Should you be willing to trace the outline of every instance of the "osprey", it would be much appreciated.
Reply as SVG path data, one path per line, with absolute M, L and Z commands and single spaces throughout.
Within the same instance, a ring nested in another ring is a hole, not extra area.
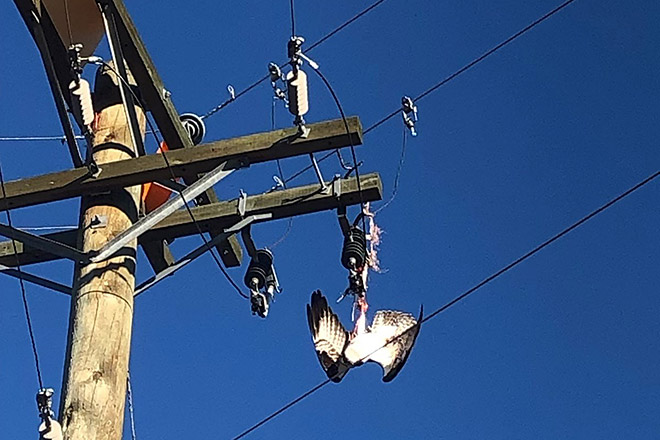
M 366 327 L 366 307 L 362 307 L 355 330 L 349 333 L 343 326 L 338 317 L 329 306 L 325 297 L 317 290 L 312 294 L 311 303 L 307 305 L 307 317 L 316 352 L 322 367 L 332 382 L 340 382 L 350 368 L 371 361 L 380 364 L 383 370 L 383 381 L 388 382 L 394 379 L 405 363 L 411 351 L 419 332 L 422 318 L 422 310 L 418 319 L 408 313 L 390 310 L 376 311 L 371 327 Z

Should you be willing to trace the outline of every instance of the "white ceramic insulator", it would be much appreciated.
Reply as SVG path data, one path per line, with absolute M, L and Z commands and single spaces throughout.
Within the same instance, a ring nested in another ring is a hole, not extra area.
M 286 79 L 289 101 L 289 110 L 292 115 L 297 116 L 303 116 L 308 112 L 309 108 L 308 90 L 307 81 L 307 76 L 304 71 L 298 68 L 297 74 L 292 71 L 288 72 Z
M 72 104 L 74 107 L 73 112 L 80 117 L 84 126 L 88 126 L 92 124 L 94 120 L 94 113 L 90 85 L 86 80 L 81 79 L 78 81 L 72 81 L 69 86 L 69 88 L 72 98 Z

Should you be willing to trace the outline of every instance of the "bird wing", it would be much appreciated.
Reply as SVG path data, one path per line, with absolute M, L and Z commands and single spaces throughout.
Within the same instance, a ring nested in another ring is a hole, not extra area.
M 423 308 L 417 320 L 412 314 L 399 311 L 383 310 L 376 312 L 372 325 L 369 332 L 378 340 L 382 341 L 377 350 L 369 355 L 365 360 L 376 362 L 382 366 L 384 374 L 383 381 L 388 382 L 395 378 L 406 362 L 414 345 L 420 329 L 423 313 Z
M 330 379 L 335 382 L 339 382 L 347 372 L 351 365 L 346 360 L 344 356 L 344 350 L 349 339 L 349 335 L 339 320 L 338 316 L 330 308 L 326 299 L 320 291 L 316 291 L 312 294 L 311 303 L 307 305 L 307 312 L 308 322 L 316 352 L 322 367 Z

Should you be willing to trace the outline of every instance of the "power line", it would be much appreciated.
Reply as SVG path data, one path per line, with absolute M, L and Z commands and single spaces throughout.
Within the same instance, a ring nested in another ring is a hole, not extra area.
M 389 206 L 394 200 L 398 192 L 399 183 L 402 170 L 405 159 L 406 148 L 407 144 L 407 127 L 403 126 L 403 134 L 402 145 L 399 162 L 397 168 L 396 174 L 395 175 L 392 193 L 389 199 L 384 204 L 374 211 L 374 216 L 380 212 Z
M 309 52 L 317 47 L 374 9 L 387 0 L 379 0 L 368 7 L 361 11 L 339 26 L 308 47 L 304 52 Z M 203 115 L 201 118 L 205 119 L 219 112 L 230 104 L 246 94 L 268 79 L 270 75 L 266 75 L 257 80 L 244 89 L 237 93 L 232 98 L 227 100 L 213 108 Z M 292 7 L 292 34 L 295 29 L 293 21 L 294 20 Z
M 294 0 L 290 0 L 290 6 L 291 26 L 291 35 L 293 38 L 296 34 L 295 29 L 295 11 Z
M 289 217 L 286 228 L 280 237 L 272 243 L 268 248 L 272 250 L 283 242 L 288 236 L 292 229 L 293 223 L 293 217 Z M 276 124 L 276 104 L 278 100 L 276 97 L 273 97 L 271 109 L 271 130 L 275 130 Z M 276 164 L 278 173 L 279 181 L 283 189 L 287 189 L 287 185 L 284 179 L 283 175 L 283 171 L 280 159 L 276 159 Z M 278 188 L 276 186 L 274 189 Z
M 34 333 L 30 314 L 25 285 L 18 252 L 16 241 L 11 239 L 16 263 L 16 267 L 21 293 L 23 306 L 27 324 L 29 336 L 34 358 L 37 377 L 40 390 L 44 388 Z M 1 164 L 0 165 L 0 187 L 2 191 L 2 198 L 5 203 L 5 211 L 7 218 L 8 226 L 13 228 L 9 206 L 6 196 L 5 182 Z
M 28 141 L 61 141 L 63 144 L 66 140 L 66 136 L 61 136 L 53 135 L 51 136 L 47 135 L 44 136 L 16 136 L 0 137 L 0 142 L 5 142 Z M 74 137 L 77 139 L 84 139 L 84 136 L 79 135 Z
M 660 176 L 660 170 L 656 172 L 612 199 L 563 230 L 496 272 L 486 278 L 474 286 L 437 309 L 420 321 L 419 325 L 432 319 L 441 313 L 469 296 L 482 287 L 486 285 L 531 257 L 554 242 L 558 240 L 612 206 L 623 199 L 651 182 Z M 232 440 L 238 440 L 266 423 L 301 401 L 313 394 L 331 382 L 332 378 L 330 378 L 312 388 L 308 391 L 279 409 L 251 427 Z M 381 347 L 373 351 L 375 352 L 393 342 L 417 326 L 414 326 L 409 328 L 397 337 L 393 338 Z M 362 358 L 364 359 L 369 358 L 370 354 Z
M 525 27 L 472 61 L 433 86 L 422 93 L 413 100 L 419 101 L 439 88 L 457 77 L 474 66 L 513 41 L 575 1 L 576 0 L 566 0 L 565 2 Z M 364 132 L 365 135 L 398 114 L 399 109 L 392 112 L 366 129 Z
M 342 30 L 386 1 L 387 0 L 379 0 L 374 3 L 363 10 L 323 37 L 311 45 L 305 52 L 308 52 L 312 50 L 317 47 Z
M 361 212 L 363 211 L 365 206 L 361 185 L 359 169 L 360 164 L 358 163 L 354 145 L 346 117 L 338 97 L 328 80 L 318 68 L 312 70 L 314 70 L 322 80 L 330 92 L 337 106 L 344 124 L 348 139 L 353 162 L 353 167 L 351 168 L 355 171 L 359 198 L 360 202 Z M 365 216 L 361 216 L 363 225 L 363 230 L 366 231 L 366 221 Z M 340 150 L 338 148 L 336 151 L 341 163 L 342 162 Z
M 136 440 L 137 438 L 136 433 L 134 413 L 133 392 L 132 388 L 130 374 L 130 370 L 127 374 L 127 400 L 129 412 L 131 432 L 131 439 Z

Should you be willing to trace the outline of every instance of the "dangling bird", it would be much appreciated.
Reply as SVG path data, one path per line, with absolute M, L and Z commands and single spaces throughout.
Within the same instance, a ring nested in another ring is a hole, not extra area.
M 308 322 L 317 354 L 322 367 L 332 382 L 340 382 L 350 368 L 371 361 L 380 364 L 383 370 L 383 381 L 388 382 L 394 379 L 406 362 L 419 332 L 423 313 L 421 309 L 419 319 L 408 313 L 398 311 L 386 310 L 376 311 L 371 327 L 366 327 L 366 308 L 362 308 L 361 314 L 356 323 L 356 328 L 352 333 L 347 332 L 337 316 L 329 306 L 327 301 L 320 291 L 315 291 L 311 298 L 311 304 L 307 305 Z

